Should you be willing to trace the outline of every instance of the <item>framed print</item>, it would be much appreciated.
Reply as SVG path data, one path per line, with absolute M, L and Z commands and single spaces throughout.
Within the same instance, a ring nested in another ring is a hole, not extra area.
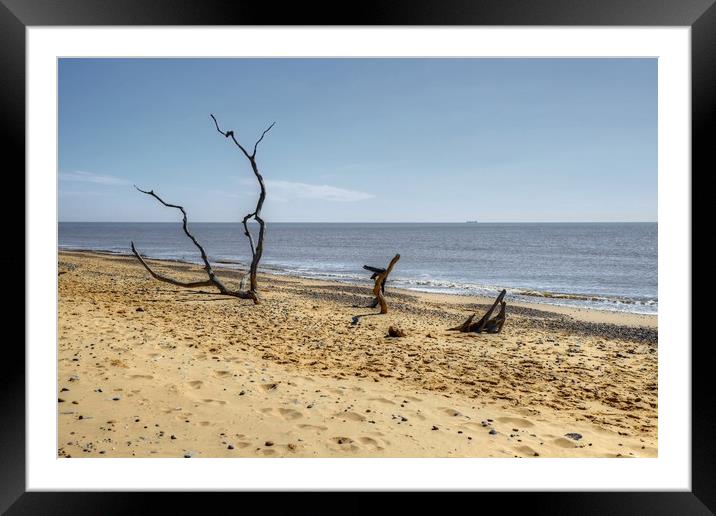
M 90 1 L 67 5 L 3 0 L 1 8 L 5 152 L 25 171 L 26 255 L 10 244 L 5 261 L 9 270 L 24 270 L 26 293 L 25 358 L 8 362 L 3 412 L 17 424 L 3 432 L 3 510 L 19 515 L 60 504 L 71 512 L 123 513 L 137 503 L 140 491 L 431 491 L 531 491 L 520 498 L 541 512 L 704 514 L 716 508 L 710 430 L 713 413 L 703 348 L 692 344 L 691 177 L 711 162 L 706 136 L 714 110 L 716 8 L 708 1 L 645 6 L 638 2 L 570 7 L 554 2 L 524 3 L 517 12 L 501 3 L 375 5 L 346 17 L 327 9 L 273 12 L 263 6 L 206 2 L 126 3 L 111 12 Z M 25 241 L 16 223 L 6 241 Z

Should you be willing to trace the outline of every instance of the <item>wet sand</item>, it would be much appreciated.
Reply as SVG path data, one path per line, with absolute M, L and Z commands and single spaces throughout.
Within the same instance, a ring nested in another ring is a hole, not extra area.
M 657 456 L 657 319 L 651 316 L 508 302 L 508 320 L 501 335 L 465 334 L 446 330 L 462 322 L 475 309 L 482 310 L 492 300 L 402 291 L 388 287 L 389 315 L 365 307 L 371 300 L 369 281 L 363 286 L 267 275 L 260 276 L 261 305 L 219 295 L 208 289 L 183 289 L 153 280 L 134 258 L 64 251 L 59 256 L 58 455 L 62 457 L 653 457 Z M 179 263 L 150 261 L 163 271 L 185 280 L 203 278 L 201 268 Z M 216 269 L 235 288 L 241 273 Z M 386 337 L 390 325 L 404 329 L 406 338 Z

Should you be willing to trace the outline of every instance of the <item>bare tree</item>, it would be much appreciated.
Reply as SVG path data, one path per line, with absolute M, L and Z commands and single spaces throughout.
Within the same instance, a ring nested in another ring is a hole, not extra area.
M 203 261 L 208 280 L 193 282 L 182 282 L 157 273 L 151 269 L 136 249 L 133 240 L 131 244 L 132 252 L 149 273 L 156 279 L 178 286 L 189 288 L 208 286 L 215 286 L 221 294 L 253 300 L 255 304 L 259 303 L 257 280 L 258 265 L 262 256 L 265 233 L 265 222 L 261 217 L 261 210 L 266 197 L 266 190 L 262 175 L 260 173 L 255 159 L 258 146 L 270 129 L 274 126 L 275 122 L 265 129 L 254 145 L 253 150 L 250 154 L 236 139 L 232 130 L 225 132 L 221 130 L 215 117 L 210 114 L 218 132 L 227 138 L 231 138 L 235 145 L 240 149 L 250 162 L 254 174 L 260 186 L 260 194 L 254 211 L 246 215 L 242 222 L 245 234 L 249 240 L 252 256 L 249 272 L 250 283 L 248 290 L 228 290 L 215 275 L 205 251 L 188 228 L 188 220 L 186 210 L 181 206 L 167 203 L 152 190 L 146 191 L 134 186 L 139 191 L 153 197 L 165 206 L 181 210 L 183 217 L 183 230 L 187 236 L 199 250 Z M 259 223 L 259 232 L 256 245 L 247 223 L 252 218 Z

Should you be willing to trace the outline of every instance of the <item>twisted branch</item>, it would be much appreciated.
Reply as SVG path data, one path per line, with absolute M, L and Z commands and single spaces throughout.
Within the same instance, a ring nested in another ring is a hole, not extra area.
M 249 274 L 250 282 L 249 291 L 254 293 L 258 300 L 257 274 L 258 266 L 262 256 L 265 231 L 265 222 L 261 217 L 261 212 L 266 196 L 266 191 L 263 178 L 258 168 L 255 158 L 258 146 L 264 138 L 267 133 L 273 128 L 275 122 L 271 124 L 264 130 L 259 138 L 254 145 L 252 153 L 249 153 L 239 142 L 236 138 L 233 130 L 223 131 L 220 127 L 216 118 L 212 113 L 210 115 L 218 132 L 227 138 L 231 138 L 234 144 L 239 148 L 249 161 L 253 172 L 260 186 L 260 194 L 254 211 L 245 215 L 242 221 L 245 236 L 248 238 L 252 255 L 252 259 Z M 248 221 L 253 218 L 259 225 L 259 232 L 256 244 L 248 226 Z
M 257 269 L 263 253 L 263 244 L 265 233 L 265 222 L 261 217 L 261 210 L 266 197 L 266 191 L 263 178 L 259 171 L 255 158 L 258 146 L 275 124 L 275 122 L 267 127 L 253 146 L 253 150 L 251 154 L 244 148 L 236 138 L 233 130 L 225 131 L 221 129 L 215 116 L 210 114 L 218 132 L 227 138 L 231 138 L 235 145 L 239 148 L 249 161 L 253 172 L 260 186 L 260 193 L 255 210 L 244 217 L 242 221 L 244 232 L 249 241 L 252 257 L 249 273 L 250 284 L 248 290 L 244 290 L 244 279 L 242 278 L 240 291 L 232 291 L 226 288 L 216 276 L 212 268 L 205 250 L 189 230 L 187 214 L 184 208 L 178 205 L 167 203 L 152 190 L 146 191 L 134 186 L 138 191 L 155 198 L 164 206 L 180 210 L 183 217 L 183 229 L 186 235 L 199 250 L 209 279 L 201 282 L 182 282 L 157 273 L 151 269 L 131 241 L 131 248 L 133 253 L 144 267 L 155 279 L 183 287 L 215 286 L 223 294 L 245 299 L 252 299 L 257 305 L 259 301 L 257 283 Z M 256 244 L 248 226 L 248 221 L 253 218 L 259 225 L 259 232 Z
M 211 286 L 214 284 L 211 280 L 200 281 L 196 282 L 182 282 L 159 274 L 152 270 L 135 248 L 133 240 L 131 243 L 131 248 L 133 253 L 148 272 L 157 280 L 169 283 L 177 286 L 189 288 Z
M 176 286 L 188 288 L 211 286 L 215 286 L 222 294 L 244 299 L 252 299 L 256 304 L 258 301 L 255 295 L 252 291 L 233 291 L 226 288 L 223 284 L 216 276 L 212 268 L 207 255 L 204 249 L 199 243 L 192 233 L 188 230 L 188 218 L 185 209 L 181 206 L 167 203 L 152 190 L 146 191 L 141 189 L 135 185 L 135 188 L 140 192 L 152 196 L 165 206 L 177 209 L 182 212 L 183 219 L 182 224 L 184 232 L 199 250 L 204 263 L 204 267 L 209 279 L 204 281 L 190 282 L 183 282 L 160 274 L 152 270 L 137 250 L 132 240 L 131 245 L 132 252 L 152 277 L 160 281 L 166 282 Z

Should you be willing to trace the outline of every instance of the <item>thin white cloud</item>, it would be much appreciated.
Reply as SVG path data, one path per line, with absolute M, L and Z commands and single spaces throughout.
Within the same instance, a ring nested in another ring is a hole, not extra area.
M 374 197 L 374 195 L 364 192 L 352 190 L 326 185 L 316 185 L 297 182 L 278 180 L 265 180 L 267 188 L 278 193 L 277 197 L 282 198 L 316 199 L 321 200 L 339 202 L 354 202 L 369 199 Z
M 82 182 L 106 185 L 125 185 L 130 184 L 130 182 L 113 176 L 96 174 L 82 171 L 76 171 L 74 172 L 66 172 L 60 173 L 60 180 L 72 182 Z
M 106 192 L 88 191 L 74 191 L 60 190 L 59 195 L 67 197 L 70 196 L 74 197 L 75 196 L 79 197 L 96 196 L 105 196 L 110 195 Z

